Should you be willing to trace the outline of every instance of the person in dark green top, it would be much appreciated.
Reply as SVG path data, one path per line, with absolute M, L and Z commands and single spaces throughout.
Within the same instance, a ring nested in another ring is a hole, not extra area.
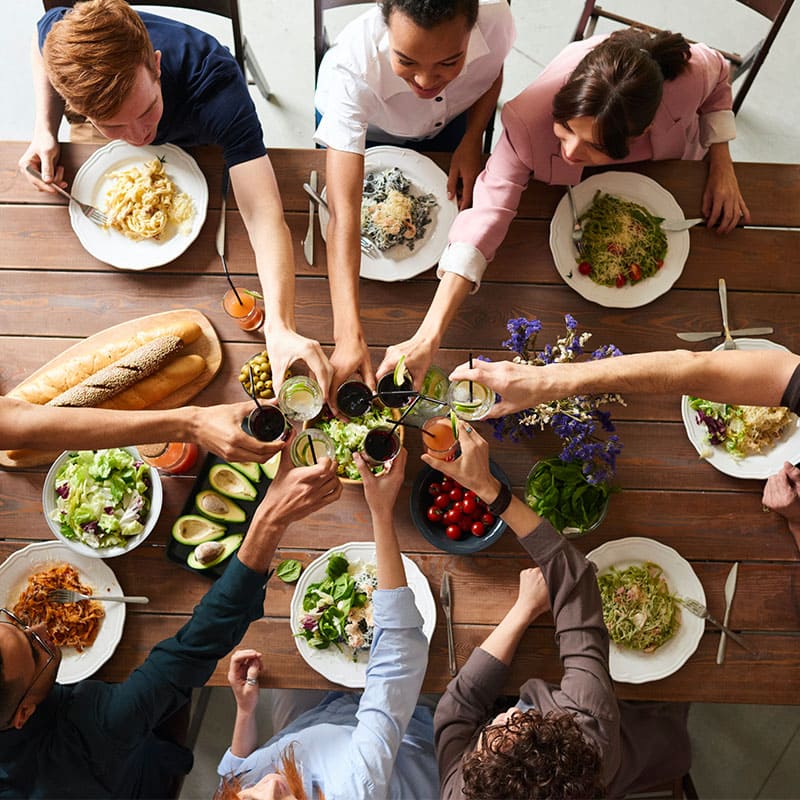
M 204 686 L 220 660 L 238 644 L 252 621 L 262 616 L 268 568 L 286 526 L 337 499 L 342 491 L 334 462 L 324 458 L 313 467 L 292 469 L 288 458 L 284 459 L 265 501 L 257 510 L 245 540 L 222 576 L 214 584 L 176 635 L 157 644 L 143 664 L 119 685 L 88 679 L 69 686 L 54 682 L 62 654 L 48 639 L 43 624 L 30 628 L 16 622 L 4 609 L 0 616 L 0 798 L 167 798 L 176 777 L 187 773 L 192 765 L 192 752 L 155 731 L 189 701 L 192 688 Z

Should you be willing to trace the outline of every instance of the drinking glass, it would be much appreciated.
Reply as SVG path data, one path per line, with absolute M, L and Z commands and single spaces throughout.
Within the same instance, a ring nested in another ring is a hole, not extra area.
M 400 451 L 401 443 L 399 436 L 395 427 L 386 426 L 371 429 L 366 435 L 362 444 L 362 455 L 370 466 L 387 466 L 396 458 Z
M 495 392 L 488 387 L 475 381 L 461 380 L 450 384 L 447 396 L 447 400 L 450 407 L 460 419 L 467 421 L 477 421 L 485 418 L 495 403 Z
M 452 461 L 460 455 L 460 446 L 454 434 L 451 420 L 449 416 L 435 416 L 425 421 L 422 427 L 423 435 L 423 443 L 428 454 L 434 458 L 445 461 Z
M 241 427 L 247 433 L 260 441 L 269 442 L 278 440 L 285 441 L 290 436 L 291 426 L 281 410 L 272 404 L 255 407 L 243 421 Z
M 198 455 L 198 447 L 195 443 L 177 442 L 163 442 L 138 446 L 137 449 L 143 461 L 165 473 L 174 475 L 186 473 L 194 466 Z
M 335 456 L 335 448 L 331 439 L 322 430 L 315 428 L 308 428 L 301 431 L 292 442 L 290 449 L 290 454 L 293 464 L 297 467 L 312 466 L 325 456 L 333 460 Z
M 401 385 L 396 385 L 394 381 L 394 375 L 390 372 L 383 376 L 379 381 L 377 385 L 377 391 L 378 397 L 385 406 L 391 408 L 399 408 L 408 405 L 417 395 L 413 388 L 413 382 L 411 376 L 406 372 Z
M 315 418 L 322 409 L 324 397 L 320 386 L 311 376 L 297 375 L 284 381 L 278 395 L 278 404 L 288 419 L 295 421 L 306 421 Z
M 257 305 L 256 298 L 242 289 L 237 289 L 239 300 L 232 288 L 228 289 L 223 297 L 222 304 L 223 309 L 237 324 L 242 330 L 251 331 L 259 329 L 264 321 L 264 311 Z
M 338 388 L 336 398 L 336 403 L 339 410 L 349 418 L 353 418 L 364 415 L 372 408 L 373 392 L 364 382 L 357 379 L 349 379 Z

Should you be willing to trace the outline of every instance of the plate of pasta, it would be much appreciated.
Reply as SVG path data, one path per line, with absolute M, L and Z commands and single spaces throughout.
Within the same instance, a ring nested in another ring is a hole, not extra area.
M 709 401 L 684 395 L 681 401 L 681 413 L 688 438 L 702 459 L 724 474 L 743 479 L 765 479 L 780 471 L 785 461 L 800 463 L 800 417 L 784 408 L 736 405 Z M 766 339 L 736 338 L 737 349 L 749 351 L 769 349 L 787 350 L 784 346 Z M 715 350 L 723 349 L 720 344 Z
M 447 175 L 433 160 L 415 151 L 388 145 L 366 149 L 364 160 L 364 183 L 361 212 L 361 233 L 372 240 L 380 250 L 380 256 L 375 258 L 362 254 L 360 272 L 362 278 L 385 281 L 407 280 L 437 264 L 447 244 L 449 229 L 458 211 L 456 202 L 447 198 Z M 319 213 L 322 236 L 327 240 L 327 227 L 330 217 L 326 208 L 321 207 Z M 324 198 L 327 192 L 324 187 L 321 193 Z
M 627 683 L 643 683 L 664 678 L 678 670 L 696 650 L 705 629 L 705 621 L 681 610 L 675 597 L 692 598 L 705 604 L 704 589 L 692 566 L 674 549 L 655 540 L 642 537 L 628 537 L 607 542 L 587 554 L 587 559 L 596 565 L 603 606 L 603 617 L 610 634 L 609 667 L 611 676 L 615 681 Z M 638 603 L 635 607 L 630 603 L 632 597 Z
M 94 152 L 79 169 L 71 188 L 74 196 L 95 206 L 109 218 L 108 226 L 100 226 L 89 220 L 74 201 L 70 203 L 69 210 L 72 227 L 85 249 L 99 260 L 121 269 L 144 270 L 168 263 L 183 253 L 199 234 L 206 216 L 208 193 L 205 178 L 193 157 L 174 145 L 135 147 L 118 139 Z
M 46 622 L 49 638 L 62 649 L 62 658 L 57 677 L 58 683 L 74 683 L 93 675 L 113 654 L 121 638 L 125 619 L 125 605 L 121 603 L 101 603 L 85 600 L 78 603 L 60 604 L 47 600 L 47 593 L 57 588 L 89 589 L 85 593 L 95 595 L 122 595 L 122 590 L 113 572 L 104 561 L 79 555 L 62 543 L 47 541 L 29 545 L 13 553 L 0 566 L 0 606 L 8 608 L 27 624 L 34 625 L 41 621 Z
M 607 307 L 632 308 L 648 304 L 668 291 L 682 273 L 689 250 L 689 231 L 663 231 L 660 224 L 663 219 L 684 220 L 683 211 L 670 193 L 649 177 L 635 173 L 612 171 L 594 175 L 573 188 L 577 212 L 583 227 L 583 253 L 579 256 L 572 241 L 573 218 L 567 194 L 563 196 L 556 209 L 550 228 L 550 246 L 556 268 L 564 282 L 586 299 Z

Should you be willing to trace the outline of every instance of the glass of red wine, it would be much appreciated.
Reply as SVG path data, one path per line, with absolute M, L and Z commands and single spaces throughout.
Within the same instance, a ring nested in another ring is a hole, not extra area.
M 278 407 L 271 405 L 259 405 L 251 411 L 249 415 L 243 420 L 241 427 L 247 433 L 260 441 L 269 442 L 278 440 L 285 441 L 291 433 L 291 426 L 282 412 Z
M 384 405 L 390 408 L 400 408 L 409 404 L 418 394 L 413 388 L 413 382 L 411 376 L 406 372 L 401 383 L 399 385 L 394 382 L 394 374 L 390 372 L 383 376 L 379 381 L 377 385 L 377 393 L 378 397 Z
M 361 451 L 364 458 L 371 466 L 382 466 L 387 467 L 399 454 L 401 446 L 400 438 L 395 427 L 387 427 L 372 428 L 364 438 Z
M 341 384 L 337 391 L 336 400 L 338 409 L 350 419 L 366 414 L 372 407 L 373 393 L 369 386 L 362 381 L 355 379 L 351 379 Z

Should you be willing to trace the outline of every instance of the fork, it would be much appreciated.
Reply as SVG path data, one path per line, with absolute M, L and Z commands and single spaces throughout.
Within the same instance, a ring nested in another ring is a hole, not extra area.
M 583 246 L 582 239 L 583 233 L 582 226 L 579 220 L 572 190 L 572 186 L 567 185 L 567 191 L 570 205 L 573 217 L 573 227 L 571 233 L 571 237 L 574 245 L 578 253 L 581 255 L 583 254 Z
M 53 188 L 63 196 L 77 204 L 85 216 L 93 222 L 101 226 L 106 226 L 110 224 L 109 218 L 94 206 L 80 202 L 67 191 L 63 189 L 55 183 L 47 184 Z M 30 165 L 26 165 L 26 171 L 38 180 L 44 182 L 41 173 Z
M 753 655 L 758 656 L 757 652 L 748 646 L 742 637 L 731 630 L 728 626 L 721 623 L 711 616 L 706 607 L 697 601 L 691 598 L 677 597 L 676 599 L 689 611 L 696 616 L 705 620 L 712 625 L 723 631 L 734 641 Z
M 722 319 L 725 338 L 723 344 L 723 350 L 737 349 L 735 341 L 731 335 L 729 328 L 728 321 L 727 296 L 726 283 L 724 278 L 720 278 L 718 284 Z
M 149 603 L 149 597 L 140 596 L 86 595 L 73 590 L 65 589 L 55 589 L 48 596 L 50 600 L 59 603 L 68 603 L 77 602 L 83 600 L 91 600 L 121 602 L 126 603 L 145 604 Z
M 371 258 L 380 258 L 380 252 L 378 248 L 370 238 L 362 234 L 360 237 L 360 246 L 361 252 Z M 324 198 L 314 189 L 308 183 L 304 183 L 303 188 L 310 197 L 320 206 L 324 208 L 328 211 L 328 205 Z

